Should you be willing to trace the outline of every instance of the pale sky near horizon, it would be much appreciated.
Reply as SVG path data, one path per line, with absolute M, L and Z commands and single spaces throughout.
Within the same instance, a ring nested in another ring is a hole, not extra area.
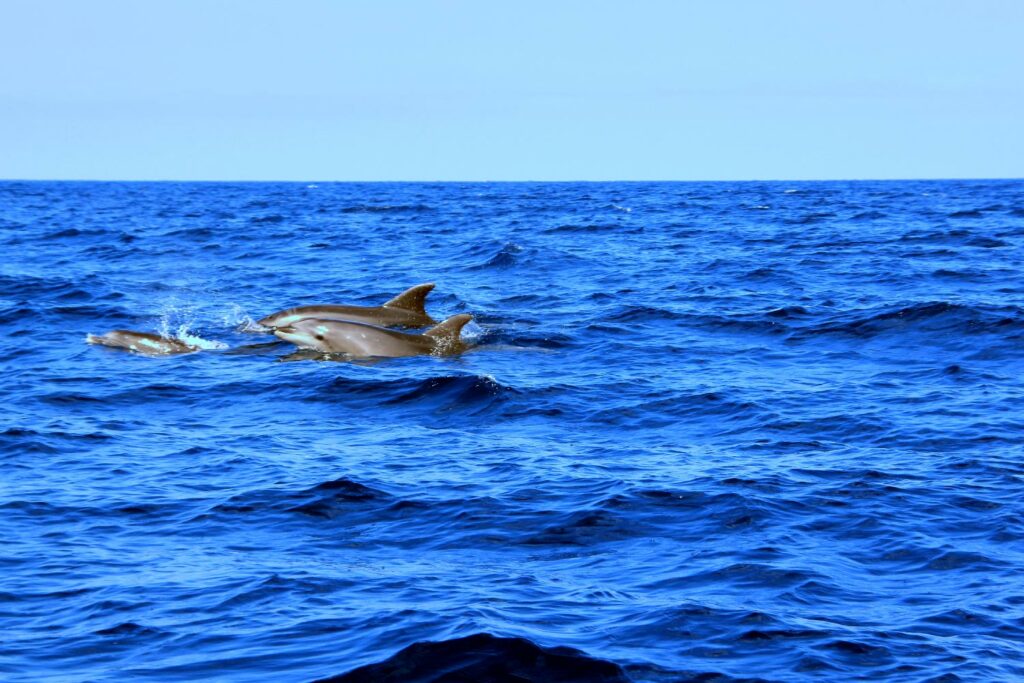
M 1024 177 L 1024 0 L 646 1 L 387 2 L 265 1 L 0 0 L 0 179 L 393 180 L 668 180 Z

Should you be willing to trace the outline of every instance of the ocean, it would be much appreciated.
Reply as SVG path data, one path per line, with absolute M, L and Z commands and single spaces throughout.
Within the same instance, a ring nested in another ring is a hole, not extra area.
M 1017 681 L 1024 672 L 1024 180 L 971 181 L 632 183 L 290 183 L 0 182 L 0 362 L 4 395 L 0 421 L 0 678 L 6 681 L 190 681 L 435 680 L 438 668 L 478 667 L 463 680 L 570 680 L 557 673 L 502 679 L 498 669 L 556 659 L 581 680 L 686 681 Z M 376 305 L 422 281 L 437 283 L 426 308 L 437 319 L 470 312 L 469 353 L 354 362 L 300 358 L 253 321 L 289 306 L 317 303 Z M 148 357 L 85 343 L 85 336 L 120 328 L 182 336 L 204 349 L 182 356 Z

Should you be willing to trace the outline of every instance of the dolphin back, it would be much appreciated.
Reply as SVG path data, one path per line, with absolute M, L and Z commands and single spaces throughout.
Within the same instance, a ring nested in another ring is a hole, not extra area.
M 467 346 L 460 337 L 461 329 L 473 318 L 468 314 L 458 314 L 453 316 L 424 332 L 423 336 L 430 338 L 434 341 L 435 352 L 441 354 L 458 353 L 464 350 Z
M 383 307 L 404 310 L 428 317 L 425 310 L 425 301 L 427 296 L 435 287 L 435 283 L 425 283 L 411 287 L 383 304 Z
M 125 349 L 146 355 L 168 355 L 190 353 L 198 350 L 198 348 L 177 339 L 164 337 L 156 334 L 124 330 L 114 330 L 103 335 L 87 334 L 86 339 L 87 343 Z

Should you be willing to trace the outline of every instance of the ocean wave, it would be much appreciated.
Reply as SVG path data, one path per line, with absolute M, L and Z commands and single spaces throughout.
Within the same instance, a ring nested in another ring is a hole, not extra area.
M 657 428 L 670 426 L 682 419 L 713 419 L 724 420 L 717 425 L 719 429 L 736 428 L 742 425 L 752 426 L 759 423 L 768 423 L 776 417 L 775 413 L 751 401 L 734 398 L 720 392 L 709 391 L 691 394 L 675 391 L 671 395 L 645 397 L 635 402 L 623 402 L 613 407 L 599 410 L 589 415 L 587 421 L 593 423 L 627 426 L 634 428 Z
M 544 647 L 523 638 L 504 638 L 485 633 L 477 634 L 438 642 L 424 641 L 413 643 L 383 662 L 367 665 L 333 677 L 319 679 L 316 683 L 436 683 L 443 680 L 452 683 L 473 683 L 487 681 L 498 683 L 627 683 L 631 680 L 621 666 L 612 662 L 593 658 L 576 649 L 565 647 Z
M 524 248 L 514 243 L 506 243 L 486 261 L 480 264 L 470 267 L 471 270 L 487 269 L 494 268 L 498 269 L 507 268 L 518 265 L 521 261 Z
M 210 513 L 239 514 L 290 512 L 312 517 L 331 519 L 341 514 L 356 504 L 376 502 L 384 503 L 391 500 L 391 496 L 385 492 L 369 487 L 347 478 L 342 477 L 296 491 L 284 491 L 277 489 L 256 490 L 238 494 L 211 508 Z M 204 513 L 199 519 L 205 518 L 209 513 Z
M 1010 330 L 1018 330 L 1024 327 L 1024 309 L 1013 306 L 996 307 L 990 306 L 977 306 L 941 301 L 885 309 L 865 315 L 861 312 L 844 314 L 824 323 L 810 325 L 793 334 L 799 338 L 811 335 L 846 335 L 865 338 L 886 334 L 906 334 L 912 331 L 951 332 L 967 335 L 990 333 L 1004 334 Z

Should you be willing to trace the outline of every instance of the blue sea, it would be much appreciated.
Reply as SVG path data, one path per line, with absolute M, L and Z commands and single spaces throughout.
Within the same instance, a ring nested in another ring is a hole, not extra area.
M 0 183 L 0 521 L 0 679 L 13 682 L 415 680 L 845 681 L 1017 681 L 1024 678 L 1024 181 L 637 183 Z M 437 283 L 426 308 L 437 320 L 463 311 L 475 316 L 463 335 L 476 346 L 461 356 L 355 361 L 289 359 L 295 349 L 252 322 L 291 305 L 319 303 L 377 305 L 421 281 Z M 85 343 L 85 336 L 115 329 L 159 332 L 192 340 L 204 350 L 183 356 L 148 357 Z M 563 674 L 495 674 L 510 661 L 565 663 Z M 438 676 L 463 667 L 478 667 L 462 678 Z

